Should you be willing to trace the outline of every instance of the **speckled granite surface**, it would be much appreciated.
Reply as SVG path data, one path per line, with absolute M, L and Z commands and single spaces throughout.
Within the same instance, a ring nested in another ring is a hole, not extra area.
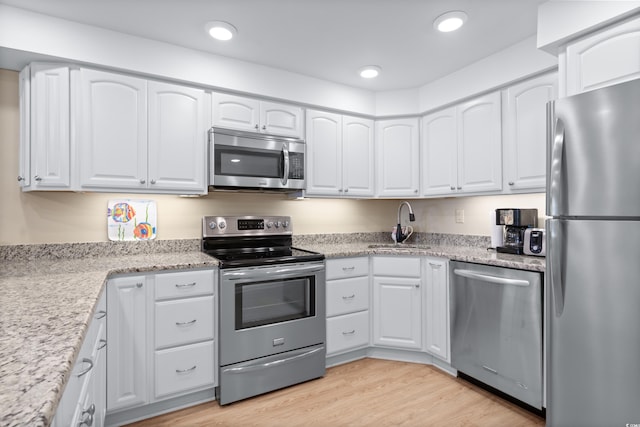
M 215 267 L 218 261 L 199 252 L 199 239 L 145 243 L 130 243 L 108 242 L 71 244 L 0 246 L 0 426 L 47 426 L 51 422 L 67 379 L 108 276 L 123 273 L 140 273 L 171 269 Z M 372 254 L 430 256 L 544 272 L 544 258 L 499 254 L 486 249 L 490 239 L 485 236 L 465 236 L 416 233 L 407 244 L 394 246 L 388 233 L 356 233 L 350 234 L 308 235 L 293 237 L 295 246 L 323 253 L 329 258 Z

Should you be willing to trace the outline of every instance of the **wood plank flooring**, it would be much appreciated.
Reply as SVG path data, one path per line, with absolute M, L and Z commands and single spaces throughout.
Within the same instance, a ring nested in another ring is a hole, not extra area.
M 545 420 L 461 379 L 454 378 L 433 367 L 419 364 L 373 359 L 364 359 L 328 369 L 325 377 L 221 407 L 214 401 L 129 425 L 138 427 L 187 426 L 297 427 L 384 426 L 480 426 L 494 427 L 545 426 Z

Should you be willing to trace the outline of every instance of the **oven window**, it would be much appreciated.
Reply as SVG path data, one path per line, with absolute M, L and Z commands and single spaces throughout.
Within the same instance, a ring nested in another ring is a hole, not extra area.
M 220 147 L 216 147 L 215 158 L 215 170 L 218 175 L 231 176 L 260 177 L 258 178 L 281 178 L 283 166 L 281 160 L 282 154 L 278 151 L 273 151 L 253 149 L 243 149 Z
M 306 277 L 275 281 L 246 283 L 235 285 L 235 328 L 238 330 L 315 316 L 315 277 Z

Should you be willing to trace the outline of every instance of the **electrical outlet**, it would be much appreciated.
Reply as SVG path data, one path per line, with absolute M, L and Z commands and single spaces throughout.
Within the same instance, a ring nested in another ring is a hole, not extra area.
M 464 210 L 462 209 L 456 209 L 455 212 L 455 222 L 460 224 L 464 223 Z

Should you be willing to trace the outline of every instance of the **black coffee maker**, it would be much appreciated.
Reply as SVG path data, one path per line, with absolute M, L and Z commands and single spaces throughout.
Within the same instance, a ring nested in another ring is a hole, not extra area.
M 496 225 L 504 225 L 504 233 L 503 246 L 496 247 L 497 252 L 516 254 L 523 254 L 524 240 L 525 229 L 532 227 L 537 227 L 538 217 L 537 209 L 500 208 L 496 210 Z

